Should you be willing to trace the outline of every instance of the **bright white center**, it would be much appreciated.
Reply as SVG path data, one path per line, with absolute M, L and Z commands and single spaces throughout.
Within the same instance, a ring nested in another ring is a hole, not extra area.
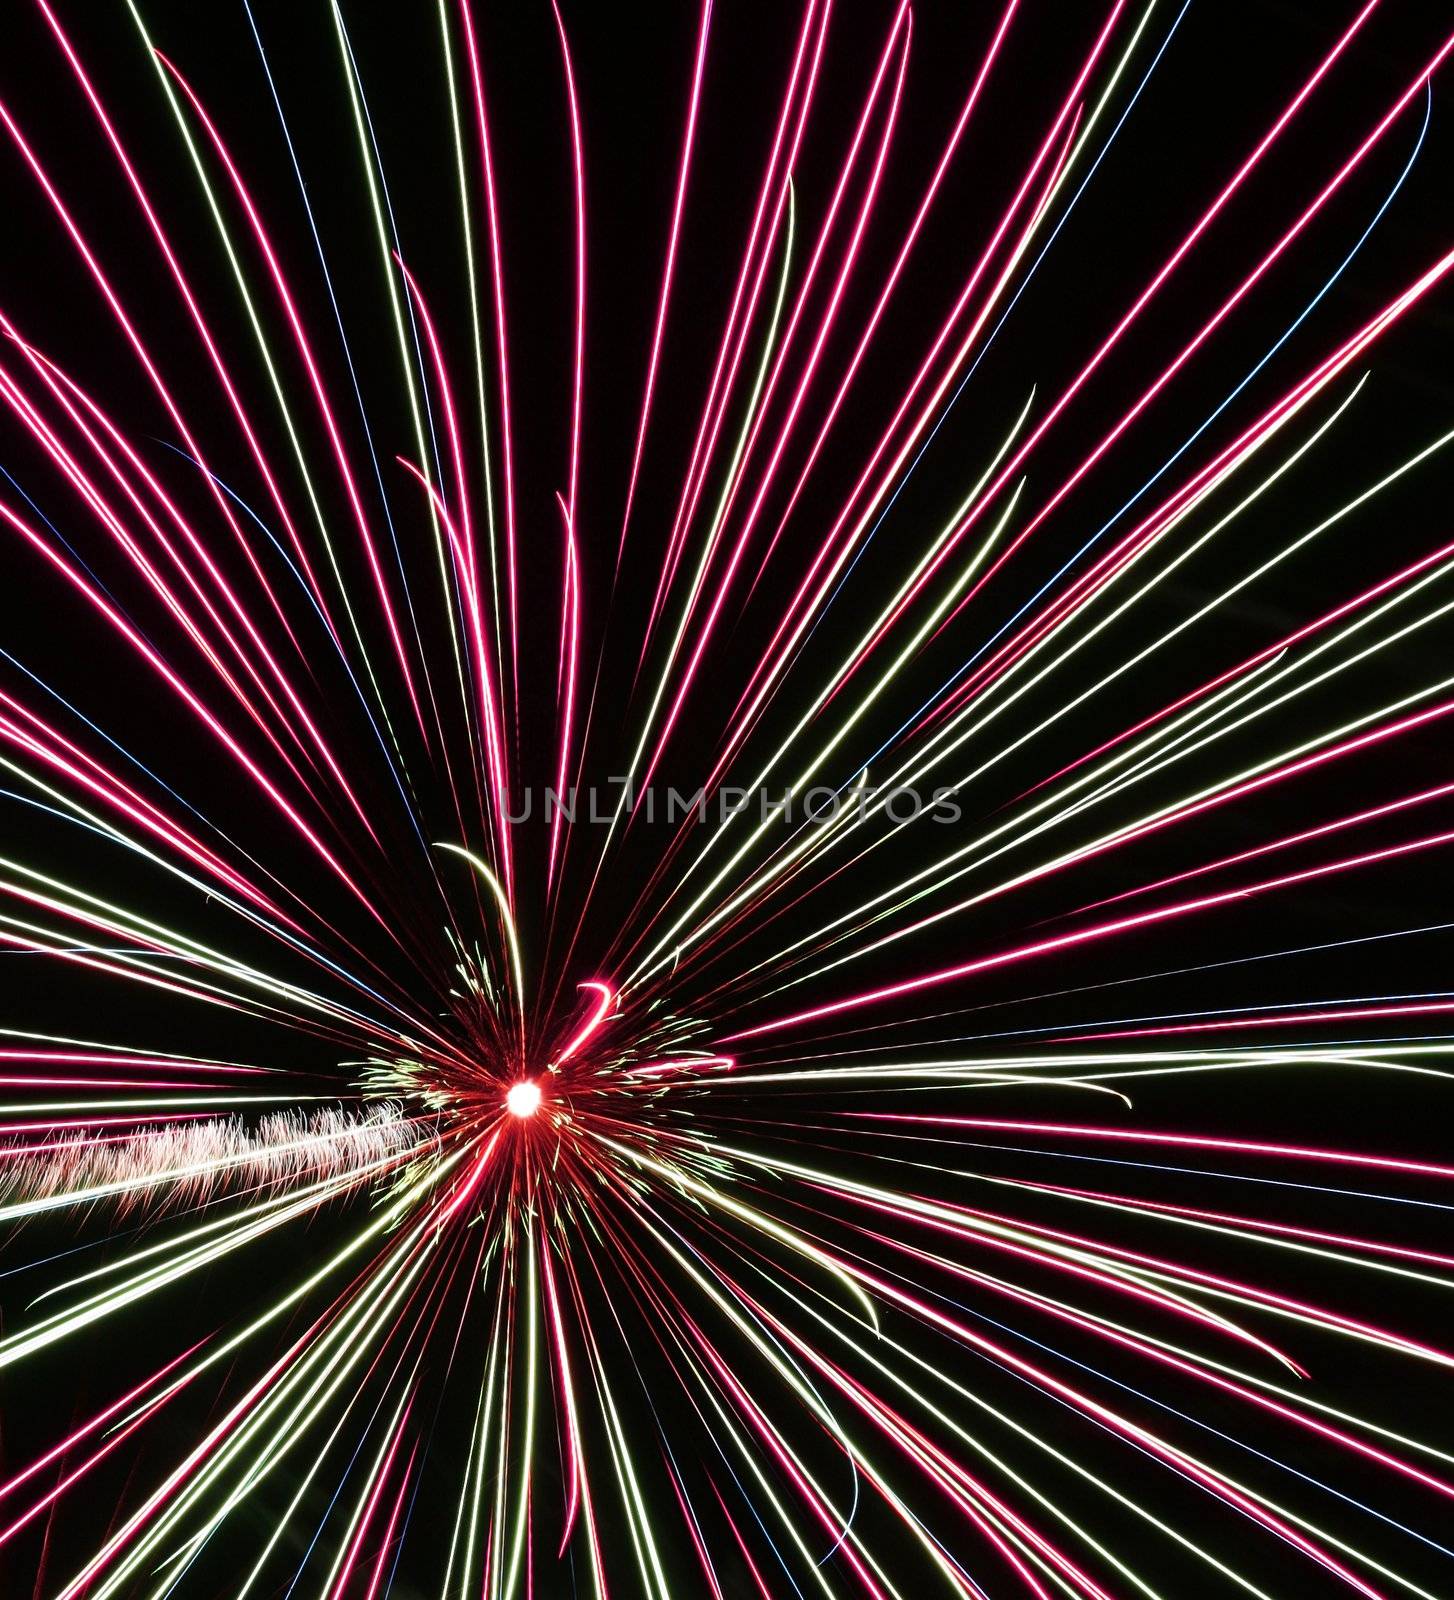
M 506 1093 L 506 1106 L 509 1113 L 519 1118 L 528 1118 L 536 1112 L 541 1104 L 542 1094 L 538 1084 L 530 1080 L 523 1080 L 512 1085 Z

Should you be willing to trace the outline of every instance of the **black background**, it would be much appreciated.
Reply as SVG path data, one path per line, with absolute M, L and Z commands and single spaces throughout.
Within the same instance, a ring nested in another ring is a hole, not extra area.
M 562 6 L 581 97 L 588 196 L 587 356 L 580 511 L 588 661 L 600 674 L 588 772 L 619 772 L 644 706 L 631 671 L 743 245 L 798 18 L 777 6 L 724 0 L 715 23 L 686 222 L 651 430 L 620 580 L 611 587 L 675 178 L 696 23 L 691 7 Z M 752 742 L 766 752 L 962 495 L 1036 385 L 1033 419 L 1077 371 L 1294 93 L 1353 9 L 1200 0 L 1186 14 L 1129 121 Z M 1449 920 L 1446 856 L 1437 850 L 819 1027 L 803 1049 L 997 1035 L 1006 1049 L 1112 1020 L 1375 995 L 1440 995 L 1448 984 L 1448 932 L 1381 936 Z M 660 778 L 689 787 L 708 769 L 748 671 L 1034 151 L 1103 15 L 1098 7 L 1027 0 L 903 284 L 785 537 L 748 605 L 736 594 Z M 548 7 L 481 8 L 506 260 L 525 647 L 521 777 L 548 782 L 561 534 L 553 494 L 565 485 L 573 302 L 569 122 Z M 1022 511 L 1037 509 L 1318 191 L 1444 37 L 1440 6 L 1389 5 L 1030 460 Z M 1321 287 L 1398 178 L 1419 133 L 1420 98 L 1248 302 L 905 679 L 881 739 L 1051 577 L 1193 431 Z M 970 818 L 987 817 L 1081 752 L 1448 537 L 1450 459 L 1439 456 L 1156 660 L 996 770 L 974 791 Z M 1312 409 L 1322 417 L 1368 371 L 1348 418 L 1204 557 L 1193 561 L 1089 663 L 1118 661 L 1451 425 L 1451 293 L 1441 285 Z M 16 5 L 7 18 L 0 95 L 50 170 L 171 380 L 215 472 L 266 516 L 261 486 L 112 157 L 43 21 Z M 178 707 L 29 550 L 0 547 L 0 642 L 232 835 L 371 939 Z M 328 8 L 261 3 L 255 11 L 314 205 L 401 541 L 425 539 L 427 521 L 393 454 L 412 453 L 396 354 Z M 1437 724 L 1317 778 L 1289 785 L 942 926 L 861 969 L 864 985 L 960 961 L 1060 929 L 1103 897 L 1448 778 L 1447 732 Z M 437 23 L 431 6 L 362 5 L 348 16 L 404 250 L 461 374 L 468 373 L 469 321 Z M 1449 1149 L 1447 1091 L 1437 1079 L 1321 1067 L 1155 1082 L 1136 1104 L 1143 1125 L 1440 1159 Z M 172 454 L 175 432 L 22 161 L 0 147 L 0 309 L 146 444 L 170 485 L 205 517 L 200 487 Z M 5 1376 L 7 1466 L 244 1306 L 260 1305 L 348 1226 L 335 1216 Z M 208 106 L 265 214 L 333 386 L 349 376 L 246 14 L 232 5 L 147 4 L 147 26 Z M 124 8 L 59 7 L 255 403 L 268 448 L 286 461 L 288 446 L 202 197 Z M 1442 90 L 1418 163 L 1365 247 L 1315 313 L 1163 482 L 1169 488 L 1449 249 L 1450 145 Z M 886 274 L 994 22 L 988 6 L 917 8 L 902 114 L 862 262 L 807 411 L 806 438 Z M 347 1092 L 332 1044 L 4 958 L 5 1013 L 12 1025 L 216 1052 L 296 1070 L 301 1089 Z M 1202 1536 L 1278 1595 L 1341 1593 L 1334 1581 L 999 1373 L 959 1356 L 970 1380 Z M 445 960 L 413 842 L 347 686 L 323 652 L 310 661 L 331 736 L 389 846 L 364 868 L 415 961 L 397 980 L 427 1010 Z M 5 1593 L 54 1589 L 201 1425 L 214 1395 L 178 1406 L 66 1503 L 40 1549 L 16 1542 Z M 549 928 L 539 897 L 525 896 L 522 936 L 571 994 L 637 911 L 666 834 L 641 825 L 588 902 L 590 851 L 573 854 L 560 916 Z M 1434 1369 L 1277 1326 L 1335 1403 L 1454 1449 L 1447 1379 Z M 842 150 L 892 17 L 879 5 L 844 5 L 829 33 L 820 103 L 795 178 L 801 253 L 826 205 Z M 787 1010 L 736 976 L 889 878 L 918 841 L 824 887 L 692 973 L 683 1004 L 706 998 L 723 1031 Z M 119 865 L 113 852 L 7 805 L 7 854 L 39 862 L 265 961 L 271 947 Z M 1292 1188 L 1205 1198 L 1214 1180 L 1168 1171 L 1122 1177 L 1157 1195 L 1440 1247 L 1448 1213 Z M 1269 753 L 1448 672 L 1450 628 L 1434 625 L 1237 749 Z M 1203 1399 L 1197 1414 L 1437 1537 L 1448 1506 Z M 126 605 L 175 644 L 67 492 L 8 418 L 0 462 Z M 1430 1293 L 1299 1264 L 1288 1289 L 1437 1342 L 1447 1303 Z M 420 1500 L 394 1593 L 430 1594 L 431 1550 L 448 1537 L 454 1435 L 468 1422 L 445 1407 L 430 1438 L 441 1468 Z M 872 1142 L 820 1130 L 841 1108 L 804 1097 L 776 1102 L 773 1115 L 875 1171 Z M 1380 1525 L 1360 1519 L 1358 1536 L 1445 1593 L 1449 1563 Z M 9 1264 L 89 1241 L 101 1259 L 113 1217 L 23 1232 Z M 1203 1593 L 1204 1573 L 1104 1522 L 1171 1595 Z M 1180 1434 L 1294 1504 L 1319 1497 L 1233 1447 L 1187 1428 Z M 896 1145 L 935 1165 L 1018 1171 L 1016 1153 Z M 1310 1030 L 1310 1038 L 1442 1034 L 1439 1017 Z M 1375 849 L 1449 817 L 1447 804 L 1356 835 Z M 52 1268 L 0 1279 L 7 1331 Z M 270 1488 L 231 1537 L 244 1552 L 288 1497 Z M 276 342 L 321 462 L 322 441 L 292 351 Z M 962 1552 L 990 1594 L 1016 1592 L 982 1547 Z M 355 563 L 335 474 L 322 465 L 327 514 Z M 200 1568 L 181 1593 L 230 1593 L 225 1560 Z M 522 880 L 538 881 L 543 832 L 521 830 Z M 446 824 L 442 791 L 421 796 L 426 838 Z M 1143 45 L 1103 127 L 1109 128 L 1155 47 Z M 1204 1240 L 1187 1247 L 1210 1270 L 1239 1260 Z M 685 1543 L 672 1559 L 683 1593 L 698 1592 Z M 274 327 L 277 312 L 252 254 L 247 269 Z M 1067 693 L 1055 682 L 1031 702 L 1043 717 Z M 723 1127 L 755 1123 L 752 1104 L 724 1109 Z M 1400 1185 L 1401 1194 L 1448 1202 L 1447 1187 Z M 1356 938 L 1375 941 L 1273 958 L 1270 953 Z M 550 966 L 584 911 L 568 968 Z M 1159 39 L 1178 7 L 1161 6 L 1146 37 Z M 1042 1104 L 995 1102 L 1005 1115 L 1040 1115 Z

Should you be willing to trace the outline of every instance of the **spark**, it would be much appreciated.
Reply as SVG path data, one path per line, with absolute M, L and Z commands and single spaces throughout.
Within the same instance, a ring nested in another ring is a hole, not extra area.
M 508 1112 L 516 1118 L 525 1119 L 533 1117 L 540 1108 L 543 1096 L 539 1083 L 533 1080 L 522 1080 L 511 1085 L 506 1094 L 505 1101 Z

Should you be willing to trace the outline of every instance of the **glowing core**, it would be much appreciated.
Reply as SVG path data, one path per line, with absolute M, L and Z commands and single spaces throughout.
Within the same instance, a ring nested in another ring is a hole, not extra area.
M 509 1113 L 519 1118 L 528 1118 L 536 1112 L 541 1104 L 542 1094 L 538 1084 L 530 1080 L 523 1080 L 512 1085 L 506 1093 L 506 1107 Z

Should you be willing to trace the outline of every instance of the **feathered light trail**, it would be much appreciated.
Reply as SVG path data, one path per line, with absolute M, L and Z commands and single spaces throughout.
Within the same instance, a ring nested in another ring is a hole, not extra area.
M 777 98 L 759 123 L 715 67 L 735 19 L 705 0 L 683 29 L 659 245 L 624 421 L 594 351 L 615 322 L 592 151 L 603 86 L 573 10 L 542 12 L 536 104 L 556 107 L 555 185 L 565 290 L 530 269 L 514 162 L 522 147 L 501 20 L 462 0 L 401 20 L 383 47 L 332 0 L 314 37 L 249 5 L 227 95 L 189 39 L 125 4 L 149 99 L 89 28 L 34 0 L 37 59 L 61 86 L 37 114 L 7 73 L 0 108 L 19 242 L 58 241 L 63 320 L 102 330 L 76 354 L 0 286 L 4 559 L 65 646 L 5 639 L 0 764 L 16 842 L 0 852 L 0 956 L 16 983 L 0 1041 L 0 1219 L 8 1224 L 1 1553 L 36 1597 L 616 1595 L 1117 1597 L 1448 1594 L 1454 1445 L 1432 1425 L 1454 1358 L 1442 1342 L 1454 1165 L 1277 1124 L 1261 1084 L 1390 1106 L 1449 1077 L 1454 994 L 1415 970 L 1393 990 L 1361 964 L 1449 934 L 1436 910 L 1369 922 L 1358 898 L 1443 865 L 1454 786 L 1416 756 L 1447 733 L 1454 543 L 1407 508 L 1406 486 L 1448 469 L 1446 416 L 1389 443 L 1369 421 L 1384 341 L 1430 328 L 1454 261 L 1446 241 L 1334 294 L 1421 174 L 1454 34 L 1391 50 L 1380 0 L 1336 17 L 1255 129 L 1223 130 L 1218 182 L 1182 186 L 1155 252 L 1120 251 L 1111 302 L 1074 310 L 1044 298 L 1147 114 L 1221 16 L 1117 0 L 1074 22 L 1059 66 L 1038 52 L 1029 0 L 968 19 L 947 109 L 919 72 L 934 20 L 893 4 L 875 21 L 808 0 L 751 62 Z M 632 797 L 702 792 L 660 825 Z M 432 52 L 433 87 L 391 60 L 403 44 Z M 1054 323 L 1030 366 L 1011 354 L 1037 315 Z M 17 1384 L 82 1399 L 33 1417 Z M 161 157 L 134 130 L 158 112 L 169 129 Z M 530 812 L 537 786 L 593 800 Z M 548 320 L 554 396 L 531 341 Z
M 252 1131 L 237 1117 L 184 1121 L 108 1136 L 85 1130 L 43 1144 L 21 1141 L 0 1150 L 0 1171 L 7 1219 L 17 1219 L 59 1206 L 105 1201 L 127 1209 L 159 1193 L 167 1202 L 194 1204 L 235 1188 L 254 1193 L 301 1184 L 320 1177 L 343 1185 L 373 1181 L 416 1151 L 421 1139 L 408 1122 L 386 1109 L 357 1118 L 332 1108 L 306 1116 L 293 1112 L 266 1114 Z

